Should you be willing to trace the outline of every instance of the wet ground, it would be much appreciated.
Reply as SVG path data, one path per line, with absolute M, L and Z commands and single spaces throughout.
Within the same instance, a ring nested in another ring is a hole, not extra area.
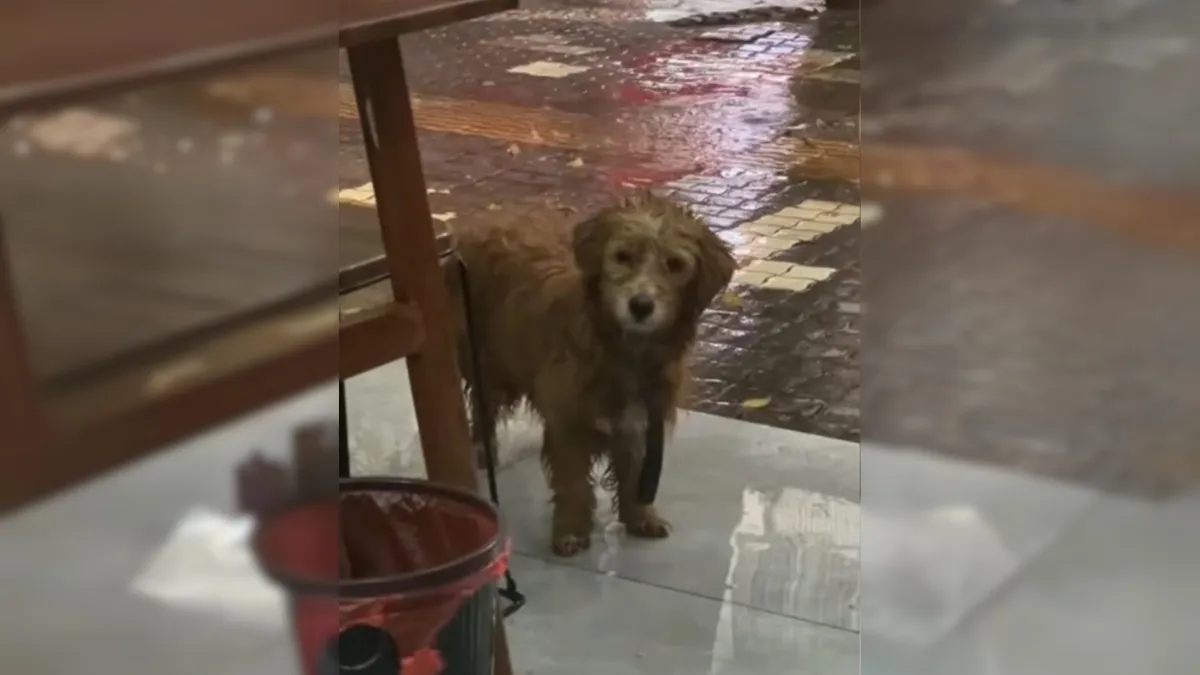
M 626 0 L 536 0 L 515 11 L 407 37 L 403 42 L 434 213 L 461 226 L 484 219 L 521 219 L 547 208 L 582 214 L 625 190 L 644 186 L 671 193 L 697 211 L 734 246 L 743 267 L 732 290 L 705 317 L 695 367 L 699 385 L 693 408 L 720 415 L 848 440 L 858 439 L 858 340 L 859 300 L 857 158 L 858 63 L 856 13 L 807 2 L 637 2 Z M 361 199 L 368 178 L 352 96 L 343 87 L 341 184 L 344 199 Z

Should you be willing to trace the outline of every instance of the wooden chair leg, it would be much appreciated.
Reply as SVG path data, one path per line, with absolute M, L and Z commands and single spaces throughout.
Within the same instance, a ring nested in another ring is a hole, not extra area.
M 350 48 L 348 54 L 356 94 L 392 285 L 396 297 L 415 301 L 424 320 L 426 340 L 418 354 L 408 358 L 409 375 L 428 478 L 477 491 L 476 470 L 455 351 L 448 293 L 439 261 L 417 142 L 417 133 L 398 40 L 390 39 Z M 494 672 L 498 675 L 511 675 L 512 670 L 504 626 L 499 622 L 495 637 Z
M 505 626 L 502 614 L 499 610 L 496 614 L 496 625 L 494 637 L 494 642 L 493 675 L 512 675 L 513 673 L 511 658 L 508 645 Z
M 398 298 L 409 298 L 417 304 L 425 324 L 425 341 L 418 353 L 407 360 L 419 432 L 429 479 L 475 490 L 477 486 L 476 468 L 471 446 L 451 324 L 451 308 L 437 249 L 417 142 L 417 134 L 399 46 L 395 38 L 348 48 L 348 56 L 358 105 L 393 290 Z
M 41 439 L 44 428 L 40 416 L 40 408 L 25 337 L 21 327 L 23 323 L 15 288 L 11 279 L 11 270 L 2 220 L 0 223 L 0 456 L 8 469 L 5 473 L 15 479 L 24 473 L 16 468 L 29 462 L 21 460 L 22 454 L 27 457 L 31 447 Z M 13 456 L 12 462 L 6 457 L 10 452 Z

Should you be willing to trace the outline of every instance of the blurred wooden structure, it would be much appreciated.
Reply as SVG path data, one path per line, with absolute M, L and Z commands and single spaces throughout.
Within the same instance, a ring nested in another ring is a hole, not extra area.
M 398 36 L 511 8 L 516 0 L 273 0 L 139 3 L 128 0 L 18 0 L 0 7 L 0 122 L 14 154 L 0 158 L 0 461 L 0 511 L 15 509 L 314 385 L 362 372 L 399 358 L 407 359 L 429 478 L 475 489 L 474 463 L 449 326 L 449 302 L 428 205 Z M 321 155 L 311 138 L 335 138 L 336 108 L 327 119 L 258 119 L 207 108 L 195 123 L 199 79 L 294 57 L 323 73 L 336 91 L 338 47 L 346 51 L 362 116 L 380 223 L 373 233 L 346 232 L 338 223 L 336 151 Z M 72 141 L 69 130 L 82 124 L 126 145 Z M 501 630 L 495 672 L 512 672 Z M 26 138 L 35 132 L 41 144 L 30 151 Z

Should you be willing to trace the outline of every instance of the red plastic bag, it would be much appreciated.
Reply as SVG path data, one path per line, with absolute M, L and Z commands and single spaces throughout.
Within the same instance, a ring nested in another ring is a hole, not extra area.
M 343 481 L 341 500 L 297 506 L 262 519 L 255 540 L 255 550 L 266 573 L 288 590 L 305 675 L 332 675 L 339 672 L 337 663 L 351 657 L 375 665 L 373 659 L 395 660 L 396 673 L 402 664 L 404 675 L 435 675 L 442 670 L 441 659 L 433 648 L 436 637 L 463 604 L 481 588 L 503 577 L 511 553 L 499 525 L 499 516 L 491 504 L 466 492 L 422 481 L 398 479 L 348 479 Z

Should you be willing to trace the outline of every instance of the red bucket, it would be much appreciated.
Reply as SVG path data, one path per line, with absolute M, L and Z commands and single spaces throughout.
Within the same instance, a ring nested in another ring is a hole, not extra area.
M 254 540 L 255 552 L 265 572 L 288 591 L 304 675 L 336 675 L 350 672 L 364 675 L 434 675 L 442 670 L 441 661 L 433 647 L 436 637 L 468 598 L 503 575 L 510 556 L 507 541 L 502 537 L 499 516 L 492 504 L 470 493 L 425 481 L 383 478 L 342 479 L 339 500 L 295 506 L 262 519 Z

